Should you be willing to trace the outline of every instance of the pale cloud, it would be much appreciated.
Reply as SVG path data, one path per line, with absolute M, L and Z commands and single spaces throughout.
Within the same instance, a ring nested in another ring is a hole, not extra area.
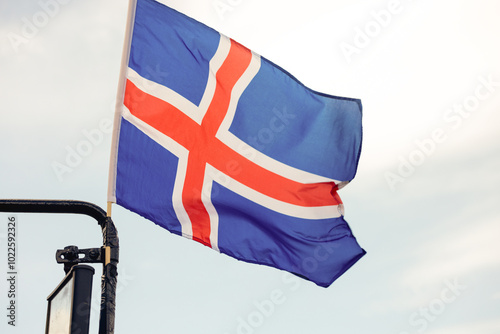
M 473 272 L 497 268 L 500 264 L 500 245 L 497 240 L 500 233 L 500 225 L 498 221 L 498 216 L 485 219 L 478 215 L 474 220 L 473 224 L 465 224 L 459 219 L 463 212 L 458 212 L 455 216 L 457 229 L 453 229 L 453 225 L 448 225 L 448 231 L 442 231 L 440 236 L 424 244 L 415 252 L 420 260 L 405 272 L 401 280 L 402 284 L 418 288 L 449 277 L 463 277 Z M 435 231 L 430 230 L 429 236 Z
M 444 328 L 434 330 L 430 330 L 425 333 L 430 334 L 469 334 L 473 333 L 488 334 L 498 334 L 500 331 L 500 320 L 491 320 L 489 321 L 480 321 L 472 323 L 456 325 L 457 326 L 448 326 Z
M 457 299 L 469 298 L 484 287 L 487 289 L 488 285 L 486 277 L 497 271 L 500 266 L 498 235 L 500 235 L 500 215 L 497 210 L 492 210 L 498 204 L 498 198 L 491 198 L 451 213 L 445 221 L 422 220 L 422 228 L 426 233 L 419 232 L 414 235 L 401 236 L 403 246 L 393 253 L 376 253 L 378 249 L 372 249 L 371 255 L 377 257 L 378 265 L 385 270 L 382 276 L 386 286 L 395 292 L 391 294 L 378 294 L 367 307 L 372 313 L 381 315 L 405 312 L 409 315 L 422 307 L 426 307 L 433 300 L 440 297 L 442 290 L 447 287 L 447 282 L 454 281 L 458 284 L 465 287 L 464 296 Z M 493 305 L 495 298 L 499 298 L 498 290 L 483 292 L 491 297 L 489 301 L 484 300 L 481 305 Z M 473 303 L 460 304 L 460 308 L 472 307 Z M 391 245 L 395 247 L 394 241 L 390 239 L 385 241 Z M 413 200 L 414 203 L 427 203 L 420 200 Z M 411 248 L 416 243 L 417 247 Z M 385 259 L 384 263 L 381 258 Z

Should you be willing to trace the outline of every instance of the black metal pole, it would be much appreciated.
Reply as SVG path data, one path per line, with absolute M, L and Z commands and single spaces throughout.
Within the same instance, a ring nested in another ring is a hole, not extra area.
M 57 213 L 80 214 L 88 215 L 96 219 L 101 228 L 103 237 L 104 258 L 103 265 L 103 273 L 101 279 L 101 306 L 99 328 L 99 334 L 114 334 L 117 274 L 117 266 L 119 259 L 119 241 L 117 231 L 111 217 L 107 217 L 106 212 L 98 206 L 89 202 L 62 200 L 13 200 L 0 200 L 0 212 L 41 213 Z
M 116 297 L 117 277 L 117 266 L 119 258 L 119 241 L 117 231 L 113 222 L 110 217 L 106 217 L 105 223 L 101 225 L 103 236 L 103 244 L 106 249 L 105 256 L 105 260 L 103 266 L 103 273 L 101 279 L 101 308 L 99 328 L 99 334 L 112 334 L 114 333 Z

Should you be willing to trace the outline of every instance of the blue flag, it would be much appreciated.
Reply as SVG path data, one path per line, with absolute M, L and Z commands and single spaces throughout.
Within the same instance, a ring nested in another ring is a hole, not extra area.
M 278 66 L 211 28 L 153 0 L 138 0 L 134 12 L 130 46 L 123 75 L 123 99 L 118 110 L 111 164 L 109 200 L 137 213 L 172 232 L 194 240 L 237 259 L 283 269 L 310 280 L 321 286 L 327 287 L 366 253 L 358 244 L 343 217 L 343 205 L 337 191 L 355 177 L 360 154 L 362 135 L 360 100 L 326 95 L 310 90 Z

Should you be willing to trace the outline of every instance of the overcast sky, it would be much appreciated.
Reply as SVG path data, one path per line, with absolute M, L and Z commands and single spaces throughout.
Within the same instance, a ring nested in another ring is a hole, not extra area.
M 121 242 L 116 320 L 116 333 L 251 334 L 351 333 L 390 334 L 500 334 L 500 139 L 500 48 L 498 44 L 500 2 L 486 0 L 470 1 L 379 0 L 375 1 L 314 0 L 306 1 L 221 0 L 161 1 L 168 5 L 216 29 L 280 65 L 312 89 L 335 95 L 359 98 L 363 101 L 364 142 L 358 173 L 353 182 L 339 192 L 345 204 L 346 218 L 367 255 L 330 287 L 325 289 L 272 268 L 239 262 L 186 239 L 175 236 L 125 209 L 114 206 L 113 215 Z M 112 120 L 126 20 L 127 1 L 123 0 L 2 0 L 0 10 L 0 198 L 84 199 L 105 208 L 111 134 L 106 123 Z M 0 215 L 0 333 L 41 333 L 45 327 L 46 299 L 65 274 L 54 258 L 55 251 L 71 244 L 84 248 L 101 246 L 101 231 L 93 219 L 78 216 L 17 214 L 18 275 L 16 328 L 7 325 L 7 269 L 6 232 L 9 214 Z M 84 157 L 70 159 L 67 155 L 83 146 L 89 131 L 102 132 L 102 140 L 95 140 Z M 97 333 L 100 266 L 96 266 L 91 333 Z

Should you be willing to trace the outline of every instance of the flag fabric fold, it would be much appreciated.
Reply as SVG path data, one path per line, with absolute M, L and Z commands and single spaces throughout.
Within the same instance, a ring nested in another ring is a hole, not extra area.
M 354 178 L 360 156 L 362 136 L 361 100 L 327 95 L 310 90 L 281 68 L 238 43 L 199 22 L 153 0 L 138 0 L 132 11 L 130 47 L 126 51 L 122 92 L 119 96 L 110 170 L 109 200 L 143 216 L 173 233 L 192 239 L 239 260 L 270 266 L 291 272 L 326 288 L 365 254 L 353 235 L 343 216 L 343 205 L 337 191 Z

